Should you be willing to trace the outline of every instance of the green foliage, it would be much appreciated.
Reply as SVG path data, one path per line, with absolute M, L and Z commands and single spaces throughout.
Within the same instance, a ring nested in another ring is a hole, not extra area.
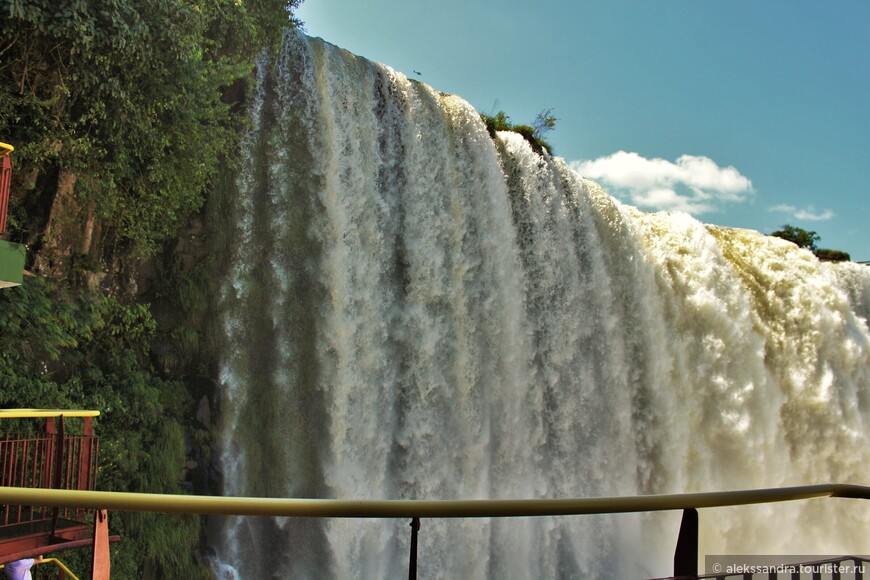
M 294 23 L 291 11 L 301 0 L 60 0 L 11 0 L 0 24 L 0 135 L 16 146 L 16 166 L 26 174 L 52 175 L 62 168 L 77 175 L 75 194 L 79 207 L 90 207 L 118 241 L 132 243 L 142 255 L 152 253 L 160 241 L 174 234 L 184 218 L 202 205 L 203 193 L 221 157 L 234 150 L 237 138 L 227 104 L 221 102 L 227 89 L 236 79 L 249 77 L 253 62 L 263 48 L 278 44 L 283 27 Z
M 797 247 L 808 249 L 814 253 L 819 260 L 836 262 L 841 261 L 850 261 L 851 257 L 847 252 L 829 249 L 821 249 L 817 247 L 817 243 L 822 238 L 814 231 L 810 231 L 797 227 L 785 224 L 780 229 L 770 234 L 773 236 L 778 237 L 789 241 L 799 246 Z
M 162 378 L 150 363 L 150 344 L 157 326 L 145 304 L 125 305 L 113 297 L 98 293 L 67 295 L 42 278 L 27 278 L 23 286 L 0 291 L 0 330 L 5 346 L 0 352 L 0 407 L 88 408 L 102 411 L 95 427 L 101 440 L 98 484 L 99 490 L 179 493 L 178 479 L 184 458 L 183 413 L 191 404 L 181 383 Z M 146 565 L 160 571 L 159 577 L 190 577 L 200 574 L 192 558 L 199 539 L 198 519 L 176 517 L 169 522 L 157 517 L 114 513 L 110 517 L 111 532 L 123 535 L 125 540 L 113 548 L 113 571 L 120 577 L 140 577 Z M 167 550 L 166 541 L 172 541 L 173 550 Z
M 820 236 L 814 231 L 808 231 L 801 228 L 785 224 L 778 230 L 771 233 L 772 236 L 782 238 L 795 244 L 799 247 L 808 249 L 812 251 L 816 250 L 816 243 L 820 240 Z
M 508 131 L 512 130 L 513 126 L 508 117 L 504 111 L 499 111 L 493 116 L 492 116 L 481 113 L 481 117 L 485 124 L 490 135 L 494 136 L 496 131 Z
M 843 261 L 850 261 L 851 259 L 850 254 L 844 251 L 828 249 L 817 249 L 814 253 L 819 260 L 824 261 L 838 262 Z
M 279 46 L 284 28 L 298 24 L 292 13 L 302 0 L 7 0 L 0 10 L 0 136 L 16 147 L 11 227 L 18 239 L 43 233 L 63 175 L 74 175 L 69 218 L 85 224 L 86 212 L 95 218 L 94 242 L 104 249 L 131 248 L 141 255 L 152 255 L 201 204 L 216 172 L 234 163 L 243 116 L 236 114 L 245 96 L 245 84 L 263 50 Z M 45 280 L 30 277 L 22 287 L 0 291 L 0 333 L 6 344 L 0 351 L 0 405 L 8 407 L 52 407 L 95 408 L 103 412 L 95 426 L 101 439 L 99 489 L 180 493 L 178 483 L 185 452 L 183 412 L 191 406 L 184 383 L 168 379 L 202 348 L 202 335 L 193 327 L 206 319 L 208 298 L 203 292 L 203 272 L 196 272 L 177 285 L 180 306 L 190 325 L 164 329 L 163 353 L 157 353 L 155 321 L 147 305 L 129 305 L 101 293 L 72 294 Z M 113 572 L 120 578 L 158 577 L 191 578 L 203 575 L 192 560 L 200 536 L 198 517 L 110 514 L 110 529 L 125 539 L 113 547 Z M 108 258 L 95 252 L 69 260 L 73 270 L 98 271 Z
M 552 114 L 552 109 L 545 109 L 538 113 L 533 125 L 516 125 L 510 122 L 509 116 L 503 111 L 499 111 L 494 115 L 480 114 L 490 136 L 494 138 L 497 131 L 511 131 L 520 134 L 532 147 L 536 152 L 541 153 L 546 150 L 548 154 L 552 154 L 552 148 L 543 138 L 543 134 L 554 128 L 557 120 Z
M 541 111 L 537 114 L 532 126 L 534 130 L 534 134 L 539 138 L 543 138 L 543 135 L 555 128 L 556 123 L 558 119 L 553 114 L 553 108 L 548 108 Z

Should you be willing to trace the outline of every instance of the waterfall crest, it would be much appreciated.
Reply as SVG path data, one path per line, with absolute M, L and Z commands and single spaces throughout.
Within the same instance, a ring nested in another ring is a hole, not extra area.
M 834 482 L 870 483 L 870 452 L 866 423 L 870 415 L 870 268 L 856 264 L 825 264 L 790 243 L 753 232 L 704 225 L 683 213 L 648 214 L 622 205 L 556 158 L 536 153 L 515 133 L 488 135 L 477 113 L 465 102 L 321 41 L 291 31 L 275 64 L 260 68 L 235 204 L 235 253 L 222 292 L 223 351 L 221 365 L 223 432 L 220 453 L 226 496 L 461 499 L 579 497 L 718 490 Z M 635 577 L 669 574 L 679 514 L 425 521 L 420 533 L 420 577 L 473 578 Z M 399 577 L 407 574 L 408 522 L 227 517 L 217 543 L 223 577 Z M 848 510 L 841 501 L 719 510 L 701 516 L 701 548 L 711 553 L 866 553 L 867 510 Z

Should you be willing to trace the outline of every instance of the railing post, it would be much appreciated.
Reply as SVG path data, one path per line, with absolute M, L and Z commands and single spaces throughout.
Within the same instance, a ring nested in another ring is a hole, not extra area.
M 92 474 L 92 456 L 94 440 L 93 437 L 93 425 L 91 417 L 86 417 L 84 421 L 83 435 L 81 439 L 81 443 L 79 457 L 79 471 L 78 476 L 77 489 L 82 490 L 87 490 L 92 489 L 90 485 Z
M 411 522 L 410 526 L 412 531 L 411 540 L 409 564 L 409 580 L 416 580 L 417 574 L 417 555 L 418 533 L 420 526 L 420 520 L 418 517 L 414 517 Z
M 2 160 L 0 160 L 0 239 L 4 236 L 6 228 L 7 212 L 10 190 L 12 164 L 8 152 L 4 150 L 2 154 Z
M 64 449 L 65 429 L 64 416 L 60 414 L 56 432 L 54 451 L 54 471 L 53 475 L 52 488 L 57 489 L 62 489 L 64 458 Z M 54 507 L 52 513 L 51 537 L 56 537 L 57 524 L 60 511 L 60 507 Z
M 103 509 L 97 509 L 94 514 L 94 524 L 93 545 L 91 575 L 92 580 L 109 580 L 110 576 L 110 555 L 107 516 L 107 510 Z
M 674 556 L 674 577 L 698 577 L 698 511 L 694 508 L 684 509 L 676 548 Z

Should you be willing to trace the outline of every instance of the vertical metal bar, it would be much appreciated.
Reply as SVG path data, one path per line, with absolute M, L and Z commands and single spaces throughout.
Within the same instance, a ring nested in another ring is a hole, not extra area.
M 51 444 L 53 436 L 47 433 L 38 438 L 39 448 L 35 456 L 34 461 L 39 471 L 39 479 L 36 485 L 39 488 L 51 488 L 51 456 L 52 448 Z M 44 506 L 33 508 L 39 511 L 39 516 L 43 518 L 47 516 L 48 508 Z
M 81 441 L 81 447 L 79 461 L 79 477 L 77 489 L 82 490 L 92 490 L 96 488 L 92 481 L 95 479 L 95 467 L 94 467 L 96 456 L 95 441 L 92 417 L 84 417 L 83 435 Z
M 39 463 L 38 459 L 40 450 L 40 439 L 36 434 L 28 444 L 29 449 L 25 454 L 26 468 L 25 487 L 33 488 L 37 487 L 39 475 Z M 28 507 L 29 519 L 32 521 L 40 518 L 42 514 L 39 511 L 35 506 Z
M 74 449 L 75 437 L 71 436 L 67 436 L 64 441 L 65 453 L 65 470 L 63 488 L 61 488 L 66 490 L 73 489 L 72 485 L 72 481 L 75 474 Z M 70 508 L 64 506 L 63 513 L 63 517 L 68 517 L 70 512 Z
M 92 437 L 87 435 L 87 430 L 86 433 L 81 440 L 81 449 L 79 463 L 79 472 L 77 489 L 82 490 L 86 490 L 91 489 L 88 487 L 90 480 Z
M 15 470 L 14 474 L 15 480 L 15 485 L 19 487 L 25 487 L 25 483 L 28 461 L 29 441 L 25 438 L 20 442 L 19 451 L 20 449 L 19 460 L 15 462 Z
M 53 489 L 60 489 L 63 481 L 62 477 L 62 473 L 64 462 L 64 447 L 65 429 L 64 416 L 60 414 L 55 445 L 55 469 L 53 485 Z M 55 507 L 52 511 L 51 537 L 55 537 L 59 512 L 59 508 Z
M 8 486 L 7 475 L 7 467 L 8 441 L 8 434 L 0 444 L 0 485 Z M 9 505 L 4 503 L 3 516 L 3 525 L 8 524 L 9 510 Z
M 68 435 L 65 440 L 66 452 L 66 467 L 64 487 L 65 490 L 75 489 L 74 484 L 74 480 L 76 473 L 76 459 L 75 450 L 76 436 Z M 77 510 L 65 507 L 63 511 L 63 517 L 67 518 Z
M 676 548 L 674 556 L 674 576 L 677 577 L 683 576 L 698 577 L 698 513 L 696 509 L 692 508 L 684 509 Z
M 38 487 L 39 469 L 39 464 L 38 459 L 40 451 L 40 441 L 39 437 L 34 437 L 32 444 L 32 450 L 28 455 L 28 470 L 29 474 L 27 487 Z
M 20 487 L 22 486 L 21 479 L 21 474 L 26 468 L 26 463 L 27 443 L 26 439 L 22 440 L 20 439 L 16 447 L 15 458 L 12 469 L 12 477 L 13 485 Z M 23 507 L 19 505 L 16 508 L 16 523 L 21 523 L 23 519 Z
M 94 525 L 91 576 L 92 580 L 110 580 L 110 552 L 108 535 L 107 512 L 106 509 L 95 510 L 94 519 Z
M 45 467 L 45 458 L 48 454 L 49 448 L 48 438 L 44 436 L 38 439 L 39 443 L 39 449 L 35 460 L 38 466 L 39 472 L 39 479 L 36 487 L 43 488 L 48 487 L 46 479 L 47 475 Z
M 55 456 L 56 452 L 57 432 L 55 422 L 53 417 L 48 417 L 46 423 L 46 441 L 47 445 L 46 452 L 43 458 L 43 468 L 45 472 L 45 488 L 52 488 L 55 477 L 54 473 L 56 464 Z
M 417 555 L 418 533 L 420 526 L 420 518 L 414 517 L 411 522 L 410 526 L 412 530 L 409 563 L 409 580 L 416 580 L 417 574 Z
M 2 165 L 0 165 L 0 238 L 5 232 L 6 227 L 7 211 L 10 189 L 12 164 L 8 154 L 4 154 L 2 158 Z
M 2 486 L 14 486 L 14 461 L 16 454 L 16 450 L 17 442 L 13 434 L 7 434 L 4 441 L 3 450 L 3 469 Z M 11 523 L 10 519 L 13 514 L 13 504 L 5 504 L 3 525 L 7 525 Z
M 97 471 L 96 467 L 98 463 L 99 449 L 99 439 L 96 437 L 92 437 L 93 452 L 90 459 L 91 461 L 89 490 L 96 490 L 96 481 Z
M 74 459 L 72 463 L 73 469 L 71 470 L 72 474 L 72 486 L 68 489 L 80 490 L 87 489 L 83 487 L 83 471 L 85 471 L 83 460 L 84 454 L 85 436 L 76 436 L 74 443 Z M 85 511 L 79 508 L 72 508 L 72 515 L 77 519 L 85 514 Z
M 9 461 L 9 478 L 8 476 L 9 485 L 13 486 L 17 485 L 17 481 L 22 442 L 19 435 L 17 435 L 11 450 Z M 17 505 L 13 511 L 13 523 L 21 523 L 21 506 Z
M 7 479 L 6 481 L 7 473 L 6 464 L 8 433 L 0 442 L 0 485 L 7 485 Z

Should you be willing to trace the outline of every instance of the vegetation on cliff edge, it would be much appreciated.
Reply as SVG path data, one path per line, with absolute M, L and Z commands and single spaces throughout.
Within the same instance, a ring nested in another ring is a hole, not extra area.
M 532 147 L 539 154 L 545 150 L 552 155 L 552 147 L 543 138 L 546 133 L 554 128 L 558 119 L 553 115 L 552 109 L 545 109 L 538 113 L 532 125 L 513 124 L 507 114 L 503 111 L 499 111 L 494 115 L 480 114 L 490 136 L 494 138 L 497 131 L 511 131 L 520 134 Z
M 263 47 L 279 44 L 281 32 L 292 20 L 292 10 L 301 0 L 79 0 L 75 1 L 16 0 L 7 2 L 0 29 L 0 135 L 15 146 L 15 232 L 46 259 L 43 265 L 69 254 L 92 254 L 131 246 L 139 256 L 153 254 L 203 202 L 204 193 L 220 159 L 231 159 L 238 137 L 230 106 L 240 99 L 237 84 L 249 75 Z
M 797 245 L 798 247 L 807 249 L 814 253 L 816 257 L 823 261 L 848 261 L 852 259 L 846 251 L 818 248 L 817 243 L 821 239 L 817 232 L 803 229 L 789 224 L 785 224 L 778 230 L 771 233 L 770 235 L 789 241 Z

